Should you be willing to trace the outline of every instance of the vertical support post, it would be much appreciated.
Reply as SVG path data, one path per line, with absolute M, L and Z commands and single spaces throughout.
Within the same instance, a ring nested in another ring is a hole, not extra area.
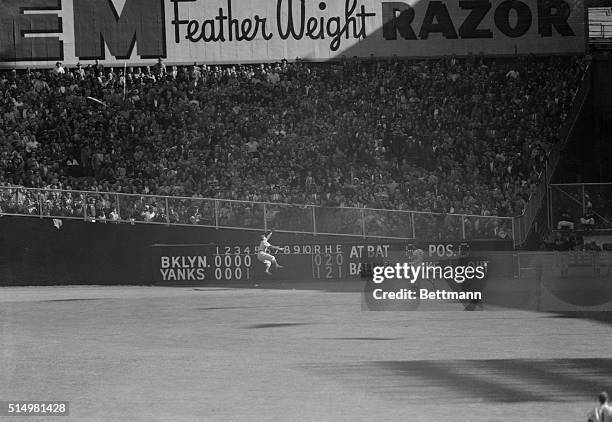
M 315 235 L 317 234 L 316 217 L 316 209 L 314 205 L 311 208 L 312 212 L 313 230 L 313 234 Z
M 116 204 L 116 208 L 119 221 L 120 220 L 122 220 L 121 213 L 121 206 L 119 193 L 117 193 L 115 194 Z
M 42 220 L 43 216 L 43 200 L 42 191 L 38 191 L 39 212 L 39 216 Z
M 215 211 L 215 225 L 216 229 L 219 229 L 219 202 L 216 198 L 214 201 L 215 207 L 214 205 Z
M 582 202 L 581 200 L 582 206 L 582 212 L 584 216 L 585 210 L 585 205 L 586 207 L 585 200 L 585 184 L 583 183 L 581 184 L 582 190 Z
M 85 193 L 83 193 L 83 200 L 84 204 L 83 209 L 83 217 L 86 222 L 87 218 L 87 214 L 88 216 L 87 209 L 88 205 L 87 200 L 87 194 Z
M 462 239 L 465 240 L 466 238 L 465 224 L 465 220 L 466 216 L 464 215 L 459 216 L 461 217 L 462 233 Z
M 416 239 L 415 219 L 415 214 L 413 211 L 411 214 L 412 236 L 414 240 L 415 239 Z
M 546 188 L 546 192 L 548 201 L 547 213 L 548 225 L 548 230 L 552 229 L 552 185 L 551 187 L 549 183 Z
M 365 212 L 364 208 L 361 208 L 360 210 L 361 216 L 362 234 L 362 235 L 365 240 L 366 236 L 366 232 L 365 217 Z
M 166 215 L 166 221 L 169 226 L 170 224 L 170 219 L 169 206 L 169 202 L 168 197 L 165 197 L 165 201 Z

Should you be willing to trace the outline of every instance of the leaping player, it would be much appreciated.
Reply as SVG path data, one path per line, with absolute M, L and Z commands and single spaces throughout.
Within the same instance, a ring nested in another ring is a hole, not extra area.
M 266 265 L 266 273 L 271 275 L 270 268 L 273 262 L 276 268 L 284 268 L 278 264 L 276 258 L 268 252 L 269 248 L 276 249 L 278 251 L 283 249 L 279 247 L 272 245 L 268 242 L 272 235 L 272 231 L 267 235 L 261 235 L 261 240 L 257 254 L 257 258 Z

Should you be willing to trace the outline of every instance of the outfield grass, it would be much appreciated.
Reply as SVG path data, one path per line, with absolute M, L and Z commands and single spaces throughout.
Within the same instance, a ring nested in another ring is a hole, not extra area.
M 0 325 L 1 329 L 0 400 L 69 400 L 71 416 L 52 421 L 448 421 L 583 421 L 600 390 L 609 388 L 612 365 L 612 327 L 605 323 L 516 310 L 487 310 L 480 312 L 425 310 L 413 312 L 363 312 L 359 293 L 344 291 L 330 292 L 314 290 L 139 287 L 32 287 L 24 288 L 0 288 Z M 18 420 L 39 420 L 43 418 L 22 418 Z

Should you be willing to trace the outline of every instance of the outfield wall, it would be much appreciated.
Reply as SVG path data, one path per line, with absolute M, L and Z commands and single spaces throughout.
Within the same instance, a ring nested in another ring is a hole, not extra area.
M 361 289 L 364 283 L 363 271 L 366 265 L 409 261 L 415 247 L 424 249 L 426 261 L 455 265 L 481 265 L 486 262 L 487 276 L 482 283 L 459 285 L 442 281 L 436 282 L 436 288 L 476 289 L 482 291 L 489 305 L 553 312 L 598 312 L 612 310 L 612 255 L 608 252 L 585 252 L 567 253 L 543 252 L 529 253 L 512 251 L 512 243 L 505 241 L 474 241 L 469 243 L 469 254 L 465 254 L 466 242 L 422 242 L 415 245 L 392 240 L 366 239 L 274 233 L 272 242 L 287 249 L 276 256 L 287 267 L 271 276 L 263 275 L 263 265 L 255 258 L 255 248 L 258 243 L 258 232 L 225 229 L 89 223 L 69 220 L 55 226 L 50 219 L 0 216 L 0 286 L 29 285 L 77 285 L 97 284 L 190 286 L 253 286 L 263 280 L 272 282 L 272 287 L 297 285 L 306 288 L 335 288 L 340 282 L 353 281 L 356 289 Z M 201 270 L 203 279 L 192 279 L 199 276 Z
M 0 220 L 0 285 L 55 285 L 80 284 L 154 284 L 156 280 L 152 268 L 152 245 L 159 244 L 177 245 L 182 244 L 212 244 L 221 247 L 220 253 L 224 253 L 226 247 L 250 246 L 252 252 L 258 243 L 260 233 L 256 231 L 194 227 L 172 226 L 88 223 L 83 221 L 63 220 L 59 229 L 53 225 L 53 220 L 30 217 L 20 217 L 2 216 Z M 273 242 L 278 245 L 302 245 L 325 244 L 335 247 L 347 244 L 367 244 L 385 243 L 380 240 L 362 240 L 352 237 L 280 233 L 274 233 Z M 473 250 L 512 250 L 511 241 L 470 241 Z M 457 252 L 460 242 L 422 242 L 416 246 L 427 248 L 431 245 L 443 255 Z M 311 277 L 309 273 L 304 275 L 305 280 Z

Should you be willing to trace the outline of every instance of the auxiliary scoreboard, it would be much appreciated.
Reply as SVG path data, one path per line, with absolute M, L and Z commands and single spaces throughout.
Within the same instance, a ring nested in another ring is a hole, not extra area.
M 312 280 L 341 280 L 360 279 L 369 274 L 374 265 L 391 265 L 411 261 L 415 247 L 413 244 L 397 242 L 389 243 L 376 242 L 351 244 L 330 243 L 277 245 L 284 250 L 272 253 L 284 268 L 276 270 L 272 267 L 272 276 L 265 274 L 265 265 L 257 259 L 257 245 L 217 245 L 209 244 L 177 245 L 157 244 L 151 246 L 151 269 L 153 282 L 161 284 L 186 283 L 201 284 L 221 282 L 243 282 L 263 280 L 303 281 Z M 435 259 L 456 257 L 461 253 L 462 245 L 458 244 L 446 244 L 441 248 L 437 245 L 421 245 L 428 258 Z

